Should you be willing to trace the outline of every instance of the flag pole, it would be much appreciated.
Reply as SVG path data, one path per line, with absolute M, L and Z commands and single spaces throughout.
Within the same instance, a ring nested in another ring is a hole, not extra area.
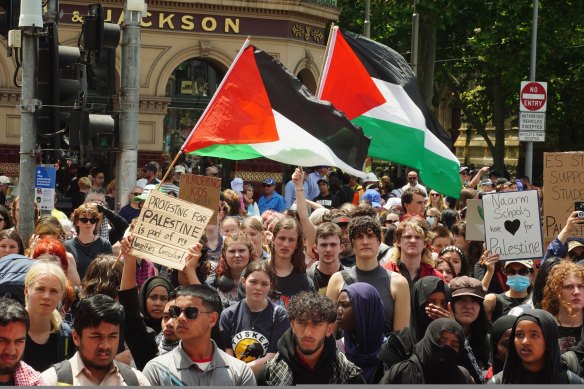
M 162 184 L 166 179 L 173 167 L 176 163 L 178 159 L 183 153 L 182 147 L 181 149 L 177 154 L 165 173 L 162 179 L 158 184 L 156 188 L 157 192 L 160 188 L 160 187 Z
M 322 69 L 317 86 L 315 93 L 316 96 L 320 98 L 319 95 L 321 84 L 322 82 L 325 69 L 324 70 L 329 53 L 331 39 L 333 34 L 333 30 L 339 28 L 332 22 L 328 38 L 323 61 L 321 68 Z

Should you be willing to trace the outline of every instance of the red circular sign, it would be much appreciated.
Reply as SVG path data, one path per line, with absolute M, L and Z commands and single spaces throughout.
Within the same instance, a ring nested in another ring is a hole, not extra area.
M 522 89 L 520 94 L 520 98 L 521 104 L 526 110 L 531 111 L 538 111 L 542 110 L 545 106 L 547 101 L 547 93 L 543 85 L 537 82 L 528 82 Z

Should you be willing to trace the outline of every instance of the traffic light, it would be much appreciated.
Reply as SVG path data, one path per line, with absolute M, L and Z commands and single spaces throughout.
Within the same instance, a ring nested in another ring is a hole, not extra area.
M 104 10 L 102 4 L 90 4 L 88 7 L 88 15 L 85 16 L 82 28 L 82 35 L 83 49 L 88 55 L 89 62 L 97 62 L 101 57 L 103 49 L 114 49 L 118 46 L 120 38 L 120 26 L 115 23 L 104 23 Z
M 98 151 L 102 152 L 109 151 L 115 151 L 117 143 L 118 127 L 117 115 L 93 114 L 79 109 L 71 112 L 69 118 L 68 124 L 69 132 L 69 144 L 71 148 L 76 148 L 82 146 L 89 151 Z
M 8 37 L 8 31 L 15 29 L 18 29 L 19 24 L 20 8 L 20 4 L 21 0 L 0 0 L 0 35 L 7 39 Z
M 80 63 L 81 56 L 79 48 L 59 45 L 57 25 L 53 23 L 44 23 L 46 34 L 39 37 L 38 97 L 42 104 L 37 114 L 37 141 L 43 149 L 60 149 L 60 137 L 67 123 L 69 112 L 76 107 L 84 107 L 84 101 L 86 93 L 86 83 L 85 65 Z

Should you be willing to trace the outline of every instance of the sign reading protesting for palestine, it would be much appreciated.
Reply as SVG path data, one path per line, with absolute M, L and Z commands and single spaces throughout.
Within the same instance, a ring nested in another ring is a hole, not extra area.
M 485 241 L 488 250 L 500 255 L 500 260 L 527 259 L 542 258 L 544 253 L 541 224 L 539 198 L 537 190 L 514 192 L 504 192 L 485 194 L 482 199 L 483 203 L 484 217 Z
M 185 265 L 188 249 L 198 243 L 213 213 L 210 209 L 164 194 L 156 190 L 152 190 L 148 195 L 132 232 L 133 240 L 131 254 L 174 269 L 183 270 Z

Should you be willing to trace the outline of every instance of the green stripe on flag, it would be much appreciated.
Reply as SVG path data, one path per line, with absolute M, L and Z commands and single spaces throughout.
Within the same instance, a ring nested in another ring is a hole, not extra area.
M 363 115 L 352 120 L 354 124 L 363 128 L 364 134 L 372 138 L 368 154 L 372 157 L 385 160 L 389 160 L 418 169 L 422 168 L 422 156 L 425 151 L 424 144 L 424 132 L 418 129 L 383 120 L 368 117 Z
M 423 159 L 423 166 L 420 172 L 420 179 L 424 185 L 442 194 L 456 198 L 459 198 L 461 189 L 461 181 L 458 173 L 459 165 L 455 162 L 436 153 L 426 150 Z
M 259 153 L 252 147 L 247 144 L 240 144 L 238 145 L 215 145 L 194 151 L 192 154 L 202 156 L 223 158 L 233 160 L 243 160 L 264 157 Z

